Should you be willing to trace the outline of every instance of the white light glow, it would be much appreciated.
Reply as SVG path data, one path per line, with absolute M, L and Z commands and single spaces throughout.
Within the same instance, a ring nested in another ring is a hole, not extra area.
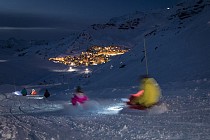
M 122 107 L 117 106 L 114 106 L 107 108 L 107 110 L 114 111 L 119 111 L 123 109 Z
M 51 70 L 54 72 L 65 72 L 67 70 Z
M 84 72 L 86 74 L 93 72 L 87 68 L 86 68 Z
M 27 96 L 27 99 L 40 100 L 44 98 L 43 96 L 35 96 L 33 95 L 33 96 Z M 33 96 L 34 96 L 34 97 Z
M 118 114 L 123 108 L 125 104 L 123 103 L 118 103 L 120 104 L 116 104 L 112 106 L 107 106 L 109 107 L 105 108 L 98 113 L 103 114 Z
M 78 70 L 71 67 L 70 66 L 68 70 L 66 71 L 71 72 L 77 71 Z
M 15 95 L 22 95 L 20 91 L 16 91 L 12 93 Z
M 70 69 L 57 70 L 51 70 L 54 72 L 63 72 L 61 73 L 66 72 L 74 72 L 79 70 L 71 67 L 68 68 Z
M 9 60 L 0 60 L 0 63 L 7 62 Z
M 25 97 L 27 97 L 27 99 L 34 99 L 39 100 L 45 98 L 43 96 L 37 95 L 30 95 Z

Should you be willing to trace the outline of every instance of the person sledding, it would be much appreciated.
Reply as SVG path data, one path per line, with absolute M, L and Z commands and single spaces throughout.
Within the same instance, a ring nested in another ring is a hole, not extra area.
M 31 95 L 37 95 L 37 91 L 36 93 L 35 89 L 32 89 Z
M 79 85 L 76 89 L 75 93 L 74 94 L 73 98 L 71 98 L 71 101 L 72 105 L 82 104 L 88 100 L 88 98 L 81 89 L 81 88 Z
M 27 95 L 27 91 L 24 87 L 21 91 L 22 96 L 26 96 Z
M 143 110 L 151 107 L 159 103 L 160 95 L 161 97 L 161 92 L 160 88 L 158 84 L 154 78 L 151 78 L 147 76 L 145 76 L 141 79 L 141 83 L 140 90 L 135 94 L 131 94 L 128 103 L 127 101 L 127 106 L 128 104 L 130 108 Z
M 144 59 L 142 61 L 145 59 L 146 69 L 146 76 L 143 76 L 141 80 L 141 84 L 139 92 L 136 93 L 131 95 L 128 102 L 127 103 L 130 107 L 131 108 L 143 110 L 154 106 L 154 105 L 158 104 L 160 99 L 161 93 L 160 87 L 159 86 L 155 79 L 148 76 L 148 68 L 147 53 L 145 39 L 144 37 Z
M 44 94 L 45 98 L 51 97 L 50 96 L 50 94 L 48 90 L 46 89 Z

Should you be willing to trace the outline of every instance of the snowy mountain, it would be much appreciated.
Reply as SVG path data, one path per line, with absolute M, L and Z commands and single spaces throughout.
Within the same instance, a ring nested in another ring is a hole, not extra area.
M 106 88 L 138 86 L 139 82 L 139 76 L 146 73 L 144 54 L 144 37 L 146 42 L 148 60 L 149 74 L 157 79 L 160 84 L 166 84 L 174 82 L 184 82 L 202 79 L 209 79 L 210 73 L 208 69 L 210 68 L 208 55 L 210 50 L 208 37 L 210 28 L 209 9 L 209 1 L 197 0 L 179 3 L 169 9 L 163 9 L 153 10 L 149 12 L 135 12 L 128 15 L 113 18 L 104 24 L 95 24 L 84 30 L 80 33 L 73 33 L 66 37 L 52 42 L 40 41 L 19 41 L 12 39 L 1 43 L 1 57 L 2 63 L 0 83 L 3 84 L 17 85 L 40 84 L 44 81 L 48 83 L 69 83 L 71 81 L 70 87 L 72 88 L 78 85 L 89 87 L 102 87 Z M 79 54 L 94 45 L 103 46 L 115 45 L 130 48 L 129 52 L 119 56 L 112 57 L 110 62 L 101 65 L 88 67 L 92 71 L 88 75 L 89 78 L 85 78 L 84 70 L 86 67 L 78 67 L 76 72 L 71 73 L 67 71 L 70 67 L 60 64 L 55 64 L 47 60 L 51 57 L 71 55 Z M 95 83 L 97 80 L 97 86 Z
M 101 69 L 103 68 L 103 74 L 107 78 L 101 78 L 101 73 L 95 74 L 89 78 L 91 85 L 97 78 L 98 86 L 104 86 L 111 81 L 119 85 L 135 84 L 138 76 L 145 73 L 145 63 L 141 61 L 144 55 L 143 50 L 143 40 L 145 36 L 147 49 L 148 49 L 149 69 L 151 76 L 157 77 L 161 83 L 165 83 L 177 81 L 185 81 L 197 79 L 209 78 L 210 74 L 208 70 L 209 66 L 209 60 L 208 56 L 209 52 L 209 43 L 208 39 L 209 29 L 209 1 L 193 1 L 180 3 L 168 10 L 167 9 L 154 11 L 150 13 L 138 12 L 120 17 L 114 18 L 104 24 L 95 24 L 86 30 L 79 34 L 75 40 L 71 44 L 64 53 L 74 52 L 81 52 L 94 45 L 105 46 L 112 45 L 116 45 L 131 48 L 130 52 L 122 56 L 117 56 L 110 62 L 100 66 L 90 67 L 94 70 Z M 127 66 L 123 69 L 119 69 L 121 62 Z M 111 64 L 114 68 L 110 70 Z
M 190 1 L 184 1 L 167 9 L 155 9 L 145 12 L 141 12 L 137 11 L 120 17 L 113 18 L 103 24 L 94 24 L 79 33 L 73 33 L 66 37 L 51 42 L 41 41 L 27 41 L 12 39 L 5 41 L 0 41 L 0 63 L 1 67 L 0 74 L 0 118 L 1 122 L 0 139 L 7 139 L 69 139 L 117 139 L 208 139 L 210 132 L 209 121 L 210 71 L 210 42 L 209 38 L 210 32 L 210 0 L 192 0 Z M 144 38 L 147 50 L 148 64 L 149 75 L 155 78 L 158 82 L 162 90 L 162 97 L 161 101 L 167 105 L 167 109 L 163 108 L 163 112 L 154 111 L 142 112 L 130 110 L 122 110 L 124 103 L 119 99 L 128 97 L 130 94 L 138 91 L 140 76 L 146 74 L 144 51 Z M 94 45 L 99 46 L 107 46 L 114 45 L 129 48 L 129 51 L 123 55 L 111 57 L 111 61 L 97 66 L 82 66 L 69 68 L 68 66 L 47 60 L 52 57 L 71 55 L 77 55 Z M 90 103 L 84 108 L 76 109 L 70 105 L 69 101 L 76 85 L 80 85 L 83 88 L 90 99 Z M 44 100 L 32 100 L 21 97 L 11 93 L 24 87 L 29 91 L 34 88 L 42 96 L 45 89 L 49 90 L 52 96 L 48 99 Z

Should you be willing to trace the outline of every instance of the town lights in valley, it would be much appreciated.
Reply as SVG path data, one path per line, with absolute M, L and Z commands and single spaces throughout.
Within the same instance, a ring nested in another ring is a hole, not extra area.
M 62 63 L 66 65 L 72 66 L 76 66 L 85 65 L 85 66 L 94 65 L 102 64 L 107 62 L 111 60 L 109 58 L 112 56 L 125 54 L 123 53 L 128 52 L 128 49 L 121 49 L 121 47 L 111 46 L 105 47 L 95 46 L 94 46 L 90 48 L 85 52 L 83 52 L 78 56 L 68 56 L 62 57 L 50 58 L 49 60 L 54 62 L 57 63 Z

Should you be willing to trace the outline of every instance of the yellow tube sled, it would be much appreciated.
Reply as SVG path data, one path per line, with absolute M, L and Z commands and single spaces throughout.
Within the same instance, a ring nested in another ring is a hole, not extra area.
M 140 94 L 139 93 L 139 97 L 137 94 L 132 94 L 130 98 L 130 101 L 126 104 L 131 105 L 136 105 L 140 107 L 140 109 L 147 108 L 149 108 L 158 103 L 161 95 L 161 90 L 158 84 L 154 78 L 143 78 L 141 81 L 140 91 L 144 93 Z M 136 108 L 135 106 L 134 108 Z

